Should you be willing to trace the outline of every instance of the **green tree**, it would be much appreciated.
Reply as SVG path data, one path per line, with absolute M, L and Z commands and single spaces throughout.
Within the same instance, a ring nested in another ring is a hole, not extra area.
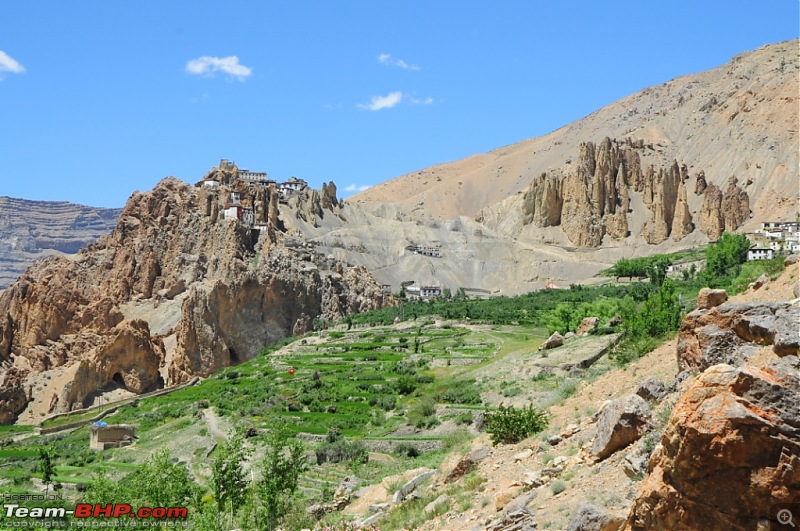
M 247 481 L 242 465 L 249 453 L 245 448 L 242 434 L 238 432 L 231 435 L 228 440 L 221 444 L 217 449 L 217 456 L 212 466 L 212 487 L 220 514 L 226 511 L 230 518 L 230 522 L 232 525 L 235 513 L 243 504 L 247 495 Z M 220 516 L 218 516 L 218 525 L 221 525 Z
M 308 466 L 303 448 L 297 439 L 291 438 L 283 430 L 277 430 L 269 437 L 265 455 L 261 464 L 262 478 L 257 482 L 255 487 L 261 507 L 257 515 L 259 528 L 271 531 L 275 529 L 280 520 L 291 506 L 292 499 L 298 488 L 298 481 L 300 474 L 307 470 Z
M 55 472 L 55 468 L 53 462 L 55 456 L 52 449 L 43 447 L 39 449 L 38 465 L 42 475 L 42 481 L 46 487 L 46 494 L 49 490 L 49 486 L 51 483 Z
M 133 499 L 133 495 L 124 483 L 117 481 L 113 481 L 107 476 L 107 472 L 105 468 L 100 468 L 95 473 L 94 479 L 89 485 L 85 494 L 81 499 L 83 503 L 94 503 L 104 505 L 111 503 L 117 503 L 121 500 L 126 500 Z
M 671 261 L 665 256 L 656 256 L 647 261 L 646 274 L 650 281 L 656 285 L 661 286 L 665 281 L 668 268 L 672 265 Z
M 703 279 L 711 286 L 723 284 L 725 278 L 738 275 L 741 264 L 747 260 L 747 252 L 750 246 L 750 242 L 745 235 L 738 235 L 724 232 L 716 242 L 708 246 L 706 250 L 706 268 L 703 273 Z
M 624 328 L 631 337 L 660 337 L 668 332 L 677 330 L 680 325 L 682 314 L 682 307 L 675 292 L 673 280 L 666 280 L 659 290 L 653 294 L 639 307 L 627 303 L 622 306 L 625 310 L 623 317 Z
M 194 482 L 187 467 L 179 463 L 173 463 L 169 451 L 164 449 L 157 452 L 142 465 L 140 469 L 130 475 L 130 486 L 135 498 L 140 504 L 161 507 L 176 507 L 192 505 L 199 495 L 199 488 Z

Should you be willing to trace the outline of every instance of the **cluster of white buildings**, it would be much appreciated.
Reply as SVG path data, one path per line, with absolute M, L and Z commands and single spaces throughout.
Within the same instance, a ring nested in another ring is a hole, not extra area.
M 750 260 L 759 260 L 772 259 L 778 252 L 789 253 L 796 253 L 800 252 L 800 222 L 796 221 L 795 222 L 773 221 L 775 222 L 764 222 L 761 229 L 754 232 L 753 235 L 758 242 L 755 246 L 749 249 L 747 259 Z
M 238 181 L 246 183 L 251 188 L 273 187 L 277 189 L 280 202 L 286 202 L 289 197 L 308 188 L 308 182 L 291 176 L 287 181 L 279 183 L 269 178 L 267 172 L 256 172 L 237 168 L 234 162 L 222 158 L 216 170 L 230 172 L 238 169 Z M 253 227 L 255 220 L 255 212 L 251 206 L 242 205 L 242 193 L 232 191 L 230 199 L 223 208 L 223 218 L 237 220 L 249 227 Z M 230 177 L 223 177 L 229 180 L 221 183 L 211 170 L 201 184 L 207 188 L 217 189 L 223 184 L 228 185 L 232 184 Z

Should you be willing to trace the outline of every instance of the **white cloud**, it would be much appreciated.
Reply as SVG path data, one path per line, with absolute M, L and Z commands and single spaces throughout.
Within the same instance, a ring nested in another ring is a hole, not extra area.
M 427 97 L 423 99 L 418 99 L 414 97 L 411 97 L 409 101 L 412 105 L 431 105 L 434 103 L 434 99 L 431 97 Z
M 8 72 L 17 74 L 26 72 L 24 67 L 17 61 L 4 52 L 5 51 L 0 50 L 0 79 L 2 79 L 2 72 Z
M 420 67 L 416 65 L 406 63 L 404 60 L 400 59 L 393 58 L 390 54 L 380 54 L 378 57 L 378 61 L 383 64 L 396 67 L 403 69 L 409 70 L 416 71 L 420 70 Z
M 360 192 L 368 189 L 372 186 L 370 185 L 361 185 L 351 184 L 344 188 L 345 193 L 346 192 Z
M 243 81 L 252 74 L 252 69 L 239 63 L 239 58 L 235 56 L 221 57 L 203 56 L 187 62 L 185 69 L 188 74 L 199 75 L 212 76 L 217 72 L 222 72 Z
M 370 103 L 357 105 L 358 108 L 364 110 L 376 111 L 393 107 L 400 103 L 403 98 L 403 93 L 399 91 L 394 91 L 385 96 L 372 96 Z

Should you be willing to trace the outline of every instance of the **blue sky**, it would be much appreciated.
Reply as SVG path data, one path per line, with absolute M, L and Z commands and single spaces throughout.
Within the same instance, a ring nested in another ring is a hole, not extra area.
M 318 188 L 323 181 L 335 180 L 341 194 L 438 163 L 454 160 L 547 133 L 624 96 L 675 77 L 721 65 L 740 52 L 798 36 L 798 0 L 703 2 L 475 1 L 315 2 L 234 1 L 48 2 L 8 0 L 0 4 L 0 155 L 0 195 L 45 200 L 65 200 L 99 206 L 122 206 L 132 191 L 149 189 L 168 174 L 193 183 L 222 158 L 234 159 L 242 168 L 267 172 L 279 181 L 295 174 Z

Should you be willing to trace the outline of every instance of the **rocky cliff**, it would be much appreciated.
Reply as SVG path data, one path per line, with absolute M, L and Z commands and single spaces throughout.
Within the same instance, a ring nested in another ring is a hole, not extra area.
M 778 526 L 778 507 L 794 507 L 800 500 L 800 382 L 796 356 L 792 361 L 781 360 L 764 369 L 718 365 L 711 367 L 694 382 L 677 403 L 657 450 L 650 460 L 647 475 L 632 506 L 628 522 L 628 529 L 689 530 L 766 529 L 769 523 Z
M 702 371 L 676 403 L 659 444 L 650 458 L 646 476 L 633 502 L 625 529 L 723 530 L 728 529 L 764 529 L 779 525 L 779 509 L 794 508 L 800 501 L 800 359 L 800 307 L 797 300 L 790 302 L 724 302 L 727 297 L 723 290 L 706 290 L 699 295 L 698 307 L 683 319 L 677 346 L 678 367 L 686 376 L 691 371 Z M 796 283 L 796 268 L 789 266 L 791 283 Z
M 74 254 L 81 248 L 111 231 L 117 222 L 121 209 L 96 208 L 64 202 L 33 201 L 6 197 L 0 197 L 0 290 L 12 283 L 31 265 L 38 259 L 53 254 Z
M 571 243 L 580 247 L 599 247 L 606 235 L 617 241 L 631 236 L 629 216 L 636 215 L 632 207 L 631 194 L 636 194 L 645 221 L 638 235 L 649 244 L 659 244 L 670 238 L 678 242 L 695 230 L 685 183 L 690 178 L 687 166 L 674 161 L 667 167 L 655 168 L 652 164 L 642 171 L 640 152 L 648 147 L 641 141 L 619 141 L 606 138 L 596 146 L 590 142 L 580 144 L 575 162 L 570 161 L 568 170 L 551 170 L 534 179 L 525 192 L 520 202 L 523 224 L 533 224 L 538 227 L 560 226 Z M 701 187 L 705 195 L 701 228 L 709 238 L 716 239 L 723 230 L 733 231 L 740 227 L 750 216 L 748 193 L 737 186 L 736 178 L 732 178 L 724 196 L 715 185 Z M 495 218 L 494 224 L 503 224 L 495 215 L 480 212 L 477 219 L 482 222 Z
M 484 219 L 508 235 L 531 242 L 547 241 L 561 245 L 561 236 L 545 229 L 560 224 L 572 246 L 594 247 L 607 235 L 604 245 L 637 246 L 641 252 L 643 242 L 666 249 L 712 241 L 721 229 L 754 228 L 767 218 L 793 218 L 797 208 L 798 152 L 796 148 L 798 115 L 797 95 L 800 88 L 798 40 L 766 46 L 737 56 L 723 66 L 701 73 L 680 77 L 629 96 L 542 137 L 527 140 L 483 154 L 417 171 L 372 187 L 348 200 L 360 203 L 393 202 L 408 212 L 425 212 L 439 221 L 460 216 Z M 625 207 L 624 187 L 630 199 L 629 212 Z M 700 234 L 694 234 L 692 224 L 697 224 Z
M 336 319 L 350 313 L 379 307 L 387 303 L 380 285 L 363 268 L 354 268 L 315 252 L 311 244 L 291 245 L 279 213 L 279 191 L 273 186 L 253 186 L 238 180 L 235 167 L 228 171 L 214 170 L 194 187 L 173 178 L 163 180 L 150 192 L 133 194 L 125 207 L 114 230 L 70 259 L 55 257 L 38 262 L 0 296 L 0 362 L 3 384 L 0 396 L 0 421 L 11 422 L 26 408 L 46 406 L 45 412 L 60 412 L 83 406 L 109 387 L 121 387 L 135 393 L 187 380 L 194 375 L 206 376 L 222 367 L 252 358 L 260 348 L 294 332 L 306 332 L 315 318 Z M 323 194 L 308 189 L 292 196 L 293 206 L 284 206 L 286 214 L 310 217 L 333 216 L 338 208 L 332 183 Z M 62 383 L 58 386 L 49 385 L 42 374 Z

